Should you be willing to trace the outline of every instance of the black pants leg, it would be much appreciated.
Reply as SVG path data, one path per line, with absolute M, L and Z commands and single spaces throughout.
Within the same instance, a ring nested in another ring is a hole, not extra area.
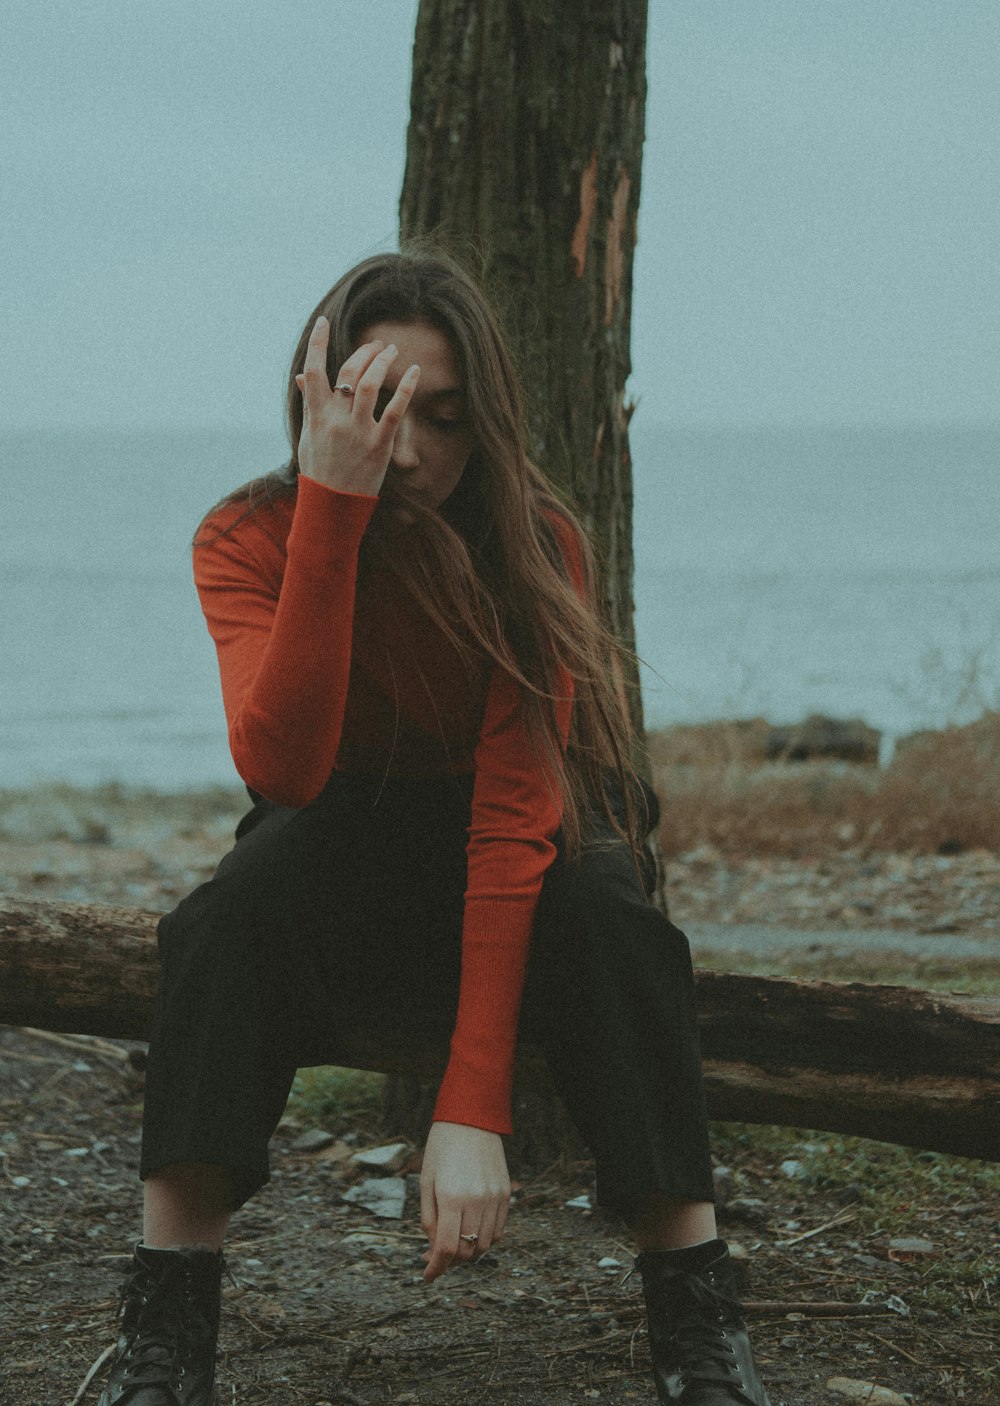
M 279 1119 L 297 1066 L 348 1062 L 338 1038 L 338 1015 L 385 1026 L 422 1025 L 456 1009 L 470 788 L 462 781 L 389 784 L 338 776 L 312 805 L 296 811 L 261 804 L 240 824 L 237 843 L 210 881 L 197 889 L 159 924 L 160 982 L 150 1047 L 140 1172 L 143 1177 L 174 1162 L 206 1162 L 226 1166 L 233 1171 L 235 1205 L 241 1204 L 268 1179 L 267 1143 Z
M 626 846 L 609 838 L 605 845 L 587 849 L 577 860 L 557 862 L 547 876 L 536 915 L 520 1032 L 542 1048 L 569 1113 L 596 1160 L 598 1201 L 625 1214 L 648 1192 L 663 1191 L 683 1199 L 712 1201 L 713 1189 L 689 947 L 685 935 L 650 904 Z
M 457 1000 L 470 790 L 464 781 L 378 783 L 335 776 L 320 799 L 299 812 L 260 805 L 240 826 L 238 843 L 215 874 L 160 923 L 161 983 L 150 1050 L 141 1176 L 176 1162 L 218 1163 L 233 1170 L 235 1205 L 247 1200 L 268 1178 L 267 1146 L 298 1065 L 347 1062 L 337 1037 L 337 1012 L 390 1028 L 403 1024 L 438 1033 L 446 1051 Z M 687 939 L 649 905 L 626 848 L 609 840 L 569 863 L 560 857 L 547 875 L 538 909 L 522 1013 L 521 1035 L 541 1045 L 572 1116 L 596 1158 L 600 1201 L 624 1211 L 647 1190 L 663 1190 L 687 1199 L 712 1199 Z

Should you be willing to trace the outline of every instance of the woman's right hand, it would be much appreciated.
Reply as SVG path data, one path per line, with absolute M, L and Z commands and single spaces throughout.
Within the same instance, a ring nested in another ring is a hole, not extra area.
M 378 496 L 390 461 L 396 432 L 421 374 L 418 365 L 411 365 L 402 376 L 378 420 L 374 414 L 378 398 L 398 350 L 377 340 L 360 345 L 341 367 L 336 383 L 353 386 L 353 395 L 331 387 L 326 368 L 330 329 L 326 317 L 318 317 L 309 339 L 303 373 L 295 377 L 303 398 L 303 424 L 298 447 L 299 472 L 341 491 Z

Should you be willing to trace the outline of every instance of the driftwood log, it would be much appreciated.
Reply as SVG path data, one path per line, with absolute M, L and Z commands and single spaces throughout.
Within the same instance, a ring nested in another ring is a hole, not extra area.
M 950 1154 L 1000 1160 L 1000 999 L 910 990 L 894 986 L 782 979 L 703 971 L 696 978 L 709 1111 L 713 1117 L 849 1133 Z M 111 1037 L 144 1039 L 149 1029 L 156 979 L 155 914 L 132 909 L 12 898 L 0 901 L 0 1023 Z M 430 1043 L 416 1047 L 411 1036 L 354 1024 L 349 1017 L 337 1024 L 356 1068 L 436 1077 L 447 1051 Z M 530 1077 L 534 1058 L 529 1050 L 522 1057 L 522 1077 Z

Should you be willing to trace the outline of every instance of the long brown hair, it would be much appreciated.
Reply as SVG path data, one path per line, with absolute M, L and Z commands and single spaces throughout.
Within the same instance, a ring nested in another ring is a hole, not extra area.
M 518 680 L 529 734 L 550 785 L 562 799 L 563 831 L 568 853 L 577 853 L 594 800 L 637 857 L 642 838 L 636 818 L 631 722 L 622 684 L 621 649 L 596 607 L 594 558 L 585 532 L 527 454 L 525 408 L 519 379 L 498 320 L 475 280 L 459 265 L 438 250 L 418 246 L 369 258 L 347 272 L 319 302 L 304 325 L 288 376 L 286 417 L 292 457 L 283 469 L 252 481 L 225 498 L 222 503 L 245 502 L 248 515 L 260 502 L 295 494 L 299 469 L 297 455 L 303 420 L 302 397 L 295 379 L 303 370 L 309 334 L 321 313 L 331 323 L 327 369 L 332 384 L 365 330 L 380 322 L 427 323 L 450 340 L 461 372 L 466 416 L 476 440 L 460 484 L 441 510 L 431 509 L 390 473 L 364 539 L 361 568 L 393 571 L 443 632 L 464 651 L 493 660 Z M 556 732 L 554 705 L 563 675 L 573 679 L 574 701 L 569 745 L 565 756 Z M 553 523 L 561 519 L 561 532 L 577 541 L 587 586 L 583 601 L 568 576 Z M 394 500 L 406 502 L 408 523 L 389 510 Z

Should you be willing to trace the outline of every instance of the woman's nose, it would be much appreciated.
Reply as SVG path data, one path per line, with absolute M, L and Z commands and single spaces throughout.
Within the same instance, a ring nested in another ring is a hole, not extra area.
M 401 421 L 395 434 L 392 453 L 392 461 L 398 469 L 410 469 L 416 467 L 419 461 L 417 450 L 415 429 L 410 415 L 406 414 Z

